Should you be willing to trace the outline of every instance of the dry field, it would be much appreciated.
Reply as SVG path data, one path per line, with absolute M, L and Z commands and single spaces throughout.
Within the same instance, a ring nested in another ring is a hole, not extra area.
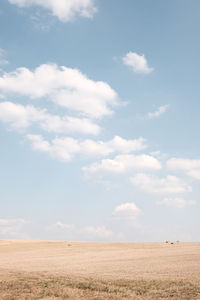
M 36 299 L 44 299 L 48 300 L 52 299 L 100 299 L 133 299 L 137 300 L 141 299 L 148 300 L 166 299 L 181 300 L 200 300 L 200 243 L 177 243 L 173 244 L 159 243 L 90 243 L 68 242 L 30 241 L 12 241 L 2 240 L 0 243 L 0 299 L 4 300 L 25 299 L 29 300 Z

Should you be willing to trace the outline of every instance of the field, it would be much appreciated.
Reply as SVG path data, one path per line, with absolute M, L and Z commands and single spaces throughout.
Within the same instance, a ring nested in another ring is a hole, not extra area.
M 73 299 L 136 299 L 134 300 L 144 299 L 148 300 L 167 299 L 200 300 L 200 243 L 186 243 L 178 242 L 173 244 L 169 243 L 97 243 L 34 241 L 14 241 L 2 240 L 0 243 L 0 299 L 6 300 L 23 299 L 31 300 L 34 299 Z

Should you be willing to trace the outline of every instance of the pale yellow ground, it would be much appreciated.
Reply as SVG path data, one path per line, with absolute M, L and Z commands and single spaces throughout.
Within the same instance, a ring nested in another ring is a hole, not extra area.
M 200 281 L 200 243 L 176 243 L 172 245 L 164 243 L 103 243 L 58 242 L 38 241 L 14 241 L 0 240 L 0 273 L 1 277 L 12 273 L 39 273 L 49 275 L 62 276 L 89 277 L 103 279 L 128 279 L 132 280 L 139 279 L 167 279 L 178 280 L 185 279 L 191 281 Z

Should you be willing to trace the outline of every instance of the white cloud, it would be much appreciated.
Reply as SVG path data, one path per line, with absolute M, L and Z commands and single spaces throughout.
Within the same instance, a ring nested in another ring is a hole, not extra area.
M 81 153 L 86 155 L 93 156 L 106 156 L 108 155 L 116 152 L 127 153 L 144 149 L 147 147 L 144 139 L 143 138 L 139 138 L 134 140 L 126 140 L 119 136 L 115 136 L 112 140 L 105 142 L 102 141 L 86 140 L 80 143 Z
M 0 102 L 0 121 L 9 124 L 11 128 L 17 130 L 22 129 L 26 129 L 32 125 L 35 124 L 39 125 L 40 128 L 49 132 L 60 133 L 74 133 L 87 134 L 98 135 L 102 129 L 98 125 L 93 123 L 91 120 L 84 118 L 76 118 L 67 116 L 61 117 L 57 115 L 53 115 L 49 114 L 46 110 L 38 109 L 31 105 L 25 106 L 6 101 L 7 102 Z
M 176 158 L 172 158 L 168 160 L 166 164 L 167 168 L 174 171 L 181 171 L 185 172 L 188 176 L 192 177 L 192 178 L 200 180 L 200 160 L 196 159 L 192 159 Z
M 200 169 L 194 169 L 187 172 L 188 177 L 189 176 L 195 179 L 200 180 Z
M 41 116 L 44 112 L 37 111 L 34 107 L 30 106 L 25 107 L 21 105 L 15 104 L 11 102 L 1 102 L 0 105 L 0 121 L 10 124 L 11 127 L 16 129 L 20 129 L 29 127 L 31 122 L 37 121 Z
M 167 161 L 167 168 L 171 170 L 184 170 L 199 169 L 200 167 L 200 160 L 187 159 L 181 158 L 172 158 Z
M 51 151 L 51 147 L 48 141 L 44 140 L 42 136 L 38 135 L 34 135 L 30 134 L 26 136 L 28 140 L 30 140 L 32 142 L 32 146 L 35 150 L 39 150 L 45 152 L 49 152 Z
M 113 107 L 119 104 L 117 93 L 106 83 L 101 81 L 94 81 L 89 79 L 77 69 L 68 68 L 63 66 L 59 67 L 53 64 L 44 64 L 32 71 L 26 68 L 19 68 L 12 72 L 3 74 L 0 78 L 0 93 L 10 94 L 14 96 L 19 95 L 25 96 L 31 99 L 37 99 L 42 98 L 51 100 L 56 104 L 70 110 L 92 118 L 101 118 L 105 116 L 112 115 L 113 113 L 112 107 Z
M 187 200 L 183 198 L 176 197 L 174 198 L 164 198 L 164 199 L 157 202 L 159 205 L 163 205 L 168 206 L 179 208 L 183 208 L 187 206 L 195 205 L 196 203 L 196 201 L 191 200 Z
M 134 176 L 131 179 L 132 184 L 134 185 L 143 191 L 147 193 L 154 194 L 169 194 L 184 193 L 191 192 L 192 190 L 191 186 L 186 183 L 185 181 L 175 176 L 173 176 L 169 175 L 164 178 L 160 178 L 153 175 L 150 175 L 141 173 Z
M 122 59 L 124 64 L 130 66 L 133 70 L 134 72 L 138 73 L 142 73 L 147 74 L 153 71 L 153 68 L 149 67 L 148 64 L 148 63 L 144 55 L 141 55 L 133 52 L 129 52 Z
M 92 236 L 102 238 L 107 238 L 112 236 L 113 235 L 113 231 L 103 226 L 96 227 L 92 226 L 87 226 L 89 227 L 85 227 L 83 231 L 84 231 Z
M 27 222 L 23 219 L 0 219 L 0 236 L 4 236 L 7 237 L 11 236 L 13 237 L 17 237 L 22 235 L 22 231 L 23 227 Z
M 107 146 L 111 149 L 116 149 L 117 152 L 125 153 L 129 153 L 133 151 L 137 151 L 142 150 L 146 148 L 147 148 L 146 141 L 145 139 L 141 137 L 137 139 L 131 140 L 127 140 L 119 136 L 115 136 L 112 140 L 106 143 Z
M 77 118 L 66 116 L 67 117 L 62 117 L 50 115 L 48 114 L 45 119 L 44 122 L 41 123 L 41 127 L 45 130 L 49 132 L 62 133 L 76 133 L 85 134 L 98 135 L 101 131 L 101 130 L 100 126 L 94 123 L 90 120 L 86 118 Z
M 163 114 L 168 110 L 170 106 L 168 105 L 163 105 L 165 106 L 160 106 L 157 110 L 153 112 L 149 112 L 148 114 L 148 118 L 150 119 L 157 118 Z
M 113 216 L 114 216 L 120 219 L 136 219 L 134 218 L 141 214 L 141 210 L 134 204 L 136 203 L 130 202 L 126 202 L 121 204 L 114 209 Z
M 104 159 L 99 163 L 95 163 L 89 166 L 83 168 L 84 173 L 88 176 L 98 175 L 113 174 L 121 174 L 132 171 L 151 170 L 158 170 L 162 167 L 161 166 L 160 162 L 155 158 L 149 155 L 141 154 L 143 155 L 135 155 L 129 154 L 131 155 L 125 154 L 127 155 L 120 155 L 116 156 L 114 159 Z
M 67 22 L 73 20 L 76 16 L 80 16 L 88 18 L 92 17 L 96 11 L 96 9 L 94 5 L 94 0 L 7 0 L 12 4 L 14 4 L 19 6 L 20 7 L 40 6 L 41 7 L 49 10 L 53 16 L 57 16 L 59 20 L 63 22 Z
M 45 140 L 42 136 L 38 135 L 32 135 L 27 135 L 27 139 L 31 141 L 34 149 L 49 153 L 53 157 L 59 160 L 64 161 L 70 161 L 74 156 L 78 154 L 90 157 L 101 156 L 106 156 L 113 153 L 118 152 L 130 152 L 142 149 L 146 146 L 144 142 L 144 139 L 140 138 L 136 140 L 126 140 L 120 137 L 115 137 L 110 141 L 106 142 L 90 140 L 91 139 L 80 141 L 76 139 L 70 137 L 62 138 L 56 138 L 49 142 Z

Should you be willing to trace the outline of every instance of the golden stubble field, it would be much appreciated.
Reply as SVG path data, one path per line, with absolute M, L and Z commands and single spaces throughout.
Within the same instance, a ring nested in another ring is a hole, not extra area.
M 78 299 L 143 299 L 150 300 L 163 299 L 175 299 L 200 300 L 200 243 L 184 243 L 180 242 L 172 244 L 168 243 L 99 243 L 78 242 L 26 241 L 0 240 L 0 298 L 5 300 L 24 299 Z

